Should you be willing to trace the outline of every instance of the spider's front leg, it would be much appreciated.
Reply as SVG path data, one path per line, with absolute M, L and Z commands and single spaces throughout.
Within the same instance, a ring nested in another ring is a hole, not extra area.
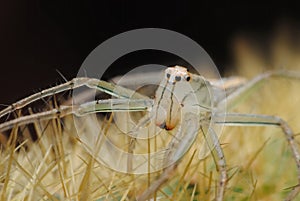
M 200 118 L 194 115 L 190 114 L 185 116 L 184 120 L 180 126 L 177 131 L 173 136 L 167 147 L 164 155 L 163 164 L 164 169 L 162 174 L 154 182 L 150 183 L 152 184 L 136 199 L 140 201 L 149 199 L 152 196 L 158 191 L 160 187 L 164 184 L 175 174 L 177 166 L 180 160 L 186 151 L 190 148 L 194 141 L 199 131 L 199 123 L 198 119 Z
M 183 120 L 180 125 L 176 133 L 172 136 L 172 140 L 168 144 L 163 162 L 165 168 L 163 172 L 156 181 L 151 184 L 148 189 L 143 192 L 136 200 L 147 200 L 157 192 L 161 186 L 167 182 L 175 173 L 178 165 L 180 161 L 184 155 L 191 147 L 198 135 L 201 131 L 203 122 L 200 120 L 200 116 L 192 113 L 188 113 L 183 116 Z M 216 159 L 218 167 L 220 171 L 220 179 L 216 197 L 216 201 L 222 201 L 225 190 L 227 178 L 226 164 L 224 155 L 220 144 L 218 140 L 218 137 L 212 128 L 208 128 L 206 133 L 204 134 L 205 140 Z M 184 178 L 184 175 L 180 176 Z

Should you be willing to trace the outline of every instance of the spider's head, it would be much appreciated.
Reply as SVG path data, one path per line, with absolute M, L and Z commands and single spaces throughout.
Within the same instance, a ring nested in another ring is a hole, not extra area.
M 190 84 L 191 79 L 191 75 L 186 68 L 179 66 L 173 66 L 175 67 L 170 67 L 165 70 L 165 76 L 163 80 L 162 80 L 158 89 L 156 92 L 156 99 L 155 103 L 156 107 L 156 124 L 160 127 L 169 130 L 173 129 L 179 121 L 181 116 L 181 110 L 184 104 L 184 99 L 188 98 L 186 93 L 191 93 L 192 90 Z
M 179 66 L 174 66 L 176 67 L 170 67 L 165 70 L 165 78 L 168 80 L 169 84 L 174 84 L 181 81 L 185 81 L 189 82 L 191 78 L 191 76 L 187 69 L 183 67 Z
M 193 113 L 199 116 L 201 111 L 206 111 L 210 108 L 211 104 L 210 94 L 209 89 L 207 83 L 203 77 L 189 73 L 187 69 L 183 67 L 177 66 L 173 66 L 175 67 L 170 67 L 165 70 L 165 77 L 161 82 L 156 92 L 154 108 L 156 113 L 155 117 L 156 125 L 167 130 L 171 130 L 177 126 L 185 117 L 185 114 L 189 113 Z

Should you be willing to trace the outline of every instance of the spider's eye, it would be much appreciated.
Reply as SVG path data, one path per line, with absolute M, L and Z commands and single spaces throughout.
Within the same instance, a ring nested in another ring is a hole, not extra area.
M 170 76 L 170 73 L 166 73 L 166 77 L 169 78 L 170 78 L 171 74 Z
M 185 77 L 186 82 L 187 81 L 190 81 L 191 77 L 189 76 Z
M 177 82 L 181 80 L 181 76 L 175 76 L 175 79 Z

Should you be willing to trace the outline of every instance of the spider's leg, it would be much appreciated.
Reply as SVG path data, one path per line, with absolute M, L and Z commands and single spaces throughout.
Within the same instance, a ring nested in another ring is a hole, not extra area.
M 146 115 L 140 119 L 136 125 L 126 134 L 129 134 L 131 137 L 128 146 L 128 152 L 127 165 L 127 169 L 128 173 L 134 172 L 133 171 L 133 166 L 134 150 L 136 146 L 136 142 L 138 133 L 139 130 L 144 127 L 149 123 L 150 123 L 153 118 L 153 113 L 148 114 L 150 115 Z
M 298 81 L 300 81 L 300 76 L 299 72 L 285 71 L 271 71 L 273 72 L 268 72 L 260 75 L 254 78 L 247 83 L 242 86 L 238 88 L 227 96 L 227 98 L 219 101 L 217 105 L 217 108 L 223 109 L 226 104 L 227 109 L 229 109 L 229 110 L 235 106 L 242 100 L 241 97 L 245 98 L 246 96 L 250 94 L 252 90 L 254 90 L 269 79 L 279 77 L 279 78 L 294 79 Z
M 210 83 L 211 85 L 215 87 L 220 88 L 226 91 L 228 90 L 231 91 L 233 89 L 238 88 L 246 83 L 247 81 L 246 79 L 242 77 L 235 76 L 233 77 L 228 77 L 220 79 L 207 79 Z
M 160 177 L 151 184 L 148 189 L 143 192 L 138 198 L 137 200 L 144 200 L 148 199 L 165 183 L 175 174 L 177 166 L 179 161 L 183 156 L 186 151 L 188 151 L 195 140 L 199 132 L 200 124 L 199 118 L 194 114 L 189 113 L 185 115 L 184 121 L 181 125 L 177 132 L 176 132 L 168 146 L 167 151 L 164 158 L 164 166 L 166 167 Z M 218 159 L 218 166 L 221 172 L 219 188 L 217 194 L 217 201 L 222 201 L 227 178 L 226 168 L 226 164 L 222 149 L 219 143 L 217 136 L 213 130 L 209 128 L 208 133 L 209 138 L 208 141 L 213 144 L 211 145 Z
M 100 80 L 92 78 L 75 78 L 70 81 L 51 88 L 43 90 L 39 92 L 29 96 L 16 102 L 11 105 L 0 111 L 0 118 L 6 115 L 24 107 L 31 103 L 49 96 L 62 92 L 75 89 L 84 86 L 103 92 L 118 98 L 127 98 L 144 99 L 148 99 L 148 97 L 142 95 L 134 92 L 133 90 L 128 89 Z
M 228 126 L 279 126 L 282 130 L 287 140 L 293 154 L 293 156 L 296 162 L 298 173 L 298 185 L 293 188 L 293 189 L 286 198 L 287 199 L 284 200 L 289 201 L 295 198 L 298 194 L 300 190 L 300 152 L 296 142 L 294 138 L 294 134 L 292 130 L 287 123 L 282 119 L 276 116 L 261 115 L 251 114 L 225 113 L 227 114 L 219 114 L 215 115 L 214 119 L 214 123 L 218 124 L 222 124 Z
M 161 175 L 137 198 L 138 201 L 146 200 L 153 196 L 156 191 L 174 175 L 177 168 L 178 162 L 184 154 L 190 147 L 194 141 L 197 136 L 198 131 L 200 127 L 199 119 L 195 114 L 190 114 L 183 117 L 183 121 L 178 130 L 174 135 L 168 145 L 166 149 L 167 150 L 164 157 L 163 163 L 163 167 L 166 167 Z
M 143 100 L 145 99 L 109 99 L 103 100 L 93 101 L 74 106 L 66 106 L 62 105 L 57 108 L 43 112 L 33 114 L 20 117 L 0 124 L 0 132 L 2 132 L 11 129 L 15 126 L 18 125 L 18 126 L 25 125 L 39 121 L 49 120 L 55 118 L 61 118 L 68 115 L 73 114 L 77 116 L 82 116 L 93 113 L 103 112 L 126 111 L 145 111 L 151 107 L 154 101 L 150 99 Z
M 218 168 L 220 172 L 220 180 L 219 180 L 217 192 L 216 197 L 216 201 L 222 201 L 225 191 L 227 180 L 226 160 L 224 155 L 223 150 L 218 139 L 218 136 L 212 128 L 208 128 L 207 135 L 205 138 L 206 142 L 210 149 L 217 163 Z

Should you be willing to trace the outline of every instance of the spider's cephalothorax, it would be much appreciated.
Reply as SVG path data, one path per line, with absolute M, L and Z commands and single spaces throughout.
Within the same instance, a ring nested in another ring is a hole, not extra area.
M 207 96 L 209 90 L 206 81 L 200 76 L 194 75 L 188 72 L 186 68 L 179 66 L 170 67 L 165 70 L 165 75 L 161 82 L 159 87 L 156 93 L 155 105 L 156 119 L 156 124 L 162 128 L 169 130 L 173 129 L 179 122 L 181 117 L 186 113 L 195 113 L 199 114 L 205 108 L 210 108 L 211 104 L 210 97 Z

